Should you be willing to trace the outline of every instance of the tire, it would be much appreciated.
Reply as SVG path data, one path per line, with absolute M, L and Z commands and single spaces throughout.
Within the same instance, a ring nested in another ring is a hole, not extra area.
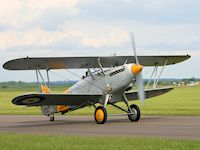
M 94 116 L 95 120 L 97 124 L 104 124 L 106 122 L 107 118 L 107 112 L 105 108 L 106 107 L 100 106 L 98 106 L 95 111 Z
M 136 105 L 132 104 L 130 107 L 132 111 L 134 114 L 129 114 L 128 117 L 131 122 L 135 122 L 139 120 L 140 119 L 140 115 L 141 115 L 139 107 Z M 131 112 L 130 109 L 129 112 Z
M 54 116 L 50 116 L 50 120 L 52 123 L 55 119 L 55 117 Z

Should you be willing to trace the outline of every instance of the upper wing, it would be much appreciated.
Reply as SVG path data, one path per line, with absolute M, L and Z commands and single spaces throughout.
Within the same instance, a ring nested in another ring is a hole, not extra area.
M 80 105 L 88 102 L 89 103 L 90 101 L 94 102 L 98 102 L 102 95 L 92 95 L 68 94 L 26 94 L 28 95 L 23 95 L 16 97 L 12 100 L 12 103 L 16 105 L 36 106 L 51 105 Z
M 99 68 L 98 59 L 100 59 L 101 64 L 104 68 L 108 68 L 112 66 L 116 66 L 123 65 L 125 62 L 130 63 L 135 63 L 135 57 L 131 56 L 110 56 L 106 57 L 53 57 L 33 58 L 28 58 L 30 57 L 11 60 L 7 62 L 3 65 L 3 68 L 10 70 L 34 70 L 38 68 L 39 69 L 68 69 L 87 68 L 91 68 L 91 67 L 95 68 Z M 138 56 L 141 65 L 146 66 L 160 66 L 164 65 L 167 60 L 166 66 L 167 65 L 169 65 L 178 63 L 186 60 L 190 58 L 190 56 L 188 55 L 180 55 L 178 56 Z
M 174 88 L 170 87 L 168 88 L 161 88 L 153 89 L 145 90 L 146 98 L 149 98 L 161 95 L 170 91 Z M 128 92 L 124 93 L 126 94 L 128 100 L 138 100 L 137 91 L 133 92 Z

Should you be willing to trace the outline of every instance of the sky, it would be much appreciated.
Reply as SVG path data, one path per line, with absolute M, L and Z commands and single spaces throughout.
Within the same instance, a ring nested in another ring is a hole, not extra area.
M 137 52 L 138 55 L 183 55 L 190 54 L 192 58 L 182 63 L 171 66 L 167 66 L 162 74 L 162 78 L 188 78 L 193 77 L 200 78 L 200 71 L 198 67 L 200 64 L 200 2 L 199 0 L 109 0 L 38 0 L 1 0 L 0 11 L 0 81 L 36 81 L 35 72 L 31 71 L 8 71 L 3 69 L 2 66 L 8 60 L 22 57 L 65 56 L 98 56 L 125 55 L 133 55 L 133 51 L 131 47 L 130 32 L 134 32 Z M 51 80 L 63 80 L 64 78 L 60 79 L 57 74 L 59 73 L 66 78 L 76 79 L 78 77 L 72 77 L 70 73 L 66 71 L 55 71 L 51 76 Z M 144 78 L 149 78 L 153 68 L 144 68 L 143 74 Z M 77 70 L 73 70 L 79 77 L 84 71 Z

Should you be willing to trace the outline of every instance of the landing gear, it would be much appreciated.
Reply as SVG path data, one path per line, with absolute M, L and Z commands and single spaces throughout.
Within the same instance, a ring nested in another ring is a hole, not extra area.
M 104 124 L 106 122 L 107 118 L 107 112 L 105 108 L 106 107 L 100 106 L 98 106 L 95 111 L 94 116 L 95 120 L 97 124 Z
M 129 119 L 131 122 L 135 122 L 139 120 L 141 115 L 140 110 L 138 106 L 133 104 L 129 106 L 128 101 L 128 100 L 125 94 L 123 94 L 123 100 L 126 105 L 128 109 L 128 110 L 116 105 L 115 103 L 109 102 L 109 104 L 125 112 L 127 114 L 116 114 L 119 115 L 127 115 Z M 95 107 L 95 106 L 94 104 L 95 110 L 94 117 L 97 124 L 104 124 L 106 122 L 107 118 L 107 112 L 105 107 L 108 102 L 109 97 L 106 97 L 104 105 L 102 106 Z
M 133 104 L 129 106 L 128 101 L 128 100 L 125 94 L 123 94 L 123 99 L 128 108 L 128 112 L 127 110 L 128 114 L 128 117 L 130 121 L 134 121 L 134 122 L 139 120 L 140 118 L 140 110 L 138 106 Z
M 140 110 L 138 106 L 133 104 L 130 106 L 131 111 L 130 109 L 129 111 L 128 109 L 129 113 L 133 113 L 132 114 L 128 114 L 128 117 L 130 121 L 134 121 L 135 122 L 139 120 L 140 118 Z
M 55 119 L 55 117 L 54 116 L 50 116 L 50 118 L 49 118 L 52 123 Z

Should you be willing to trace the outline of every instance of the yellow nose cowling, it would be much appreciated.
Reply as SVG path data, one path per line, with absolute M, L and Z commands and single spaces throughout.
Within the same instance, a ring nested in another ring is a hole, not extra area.
M 143 67 L 144 66 L 140 65 L 133 64 L 131 68 L 132 73 L 135 75 L 142 71 Z

